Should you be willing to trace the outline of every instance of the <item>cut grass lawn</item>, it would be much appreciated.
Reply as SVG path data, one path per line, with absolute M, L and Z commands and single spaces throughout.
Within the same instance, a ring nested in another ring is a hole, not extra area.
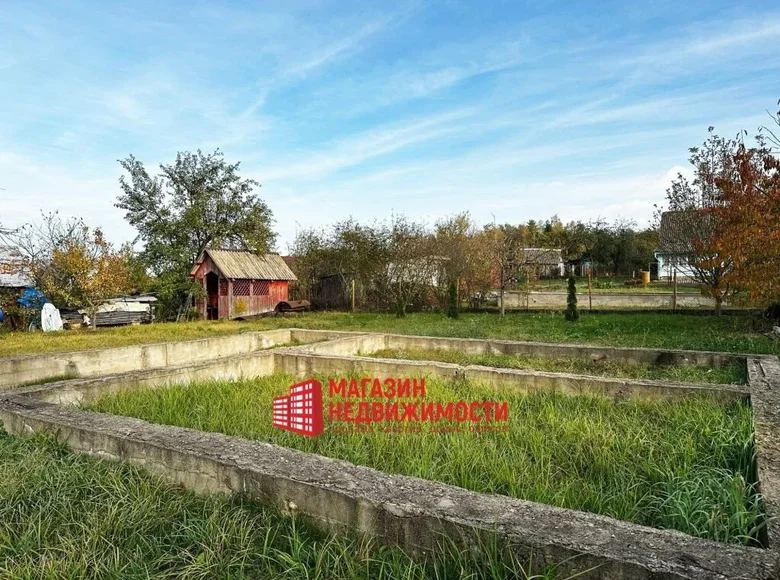
M 253 501 L 240 498 L 202 498 L 125 464 L 96 460 L 70 452 L 55 441 L 37 436 L 28 440 L 0 433 L 0 577 L 10 580 L 36 578 L 117 578 L 216 579 L 263 578 L 321 580 L 356 579 L 480 579 L 529 578 L 523 565 L 495 544 L 484 543 L 478 553 L 461 551 L 447 545 L 445 556 L 417 563 L 401 551 L 379 547 L 366 540 L 322 534 L 301 519 L 286 517 Z M 556 578 L 554 568 L 533 578 Z
M 580 374 L 624 378 L 719 384 L 747 384 L 747 372 L 744 364 L 738 363 L 716 368 L 700 365 L 677 366 L 671 365 L 653 365 L 642 363 L 609 359 L 597 361 L 587 358 L 559 357 L 553 358 L 540 356 L 489 354 L 472 355 L 450 350 L 420 349 L 384 349 L 361 355 L 366 357 L 411 360 L 425 360 L 452 363 L 464 366 L 473 365 L 515 369 L 527 369 L 551 372 Z
M 409 433 L 391 434 L 380 431 L 349 433 L 335 432 L 330 424 L 324 434 L 310 439 L 271 427 L 272 397 L 286 393 L 294 378 L 278 374 L 260 379 L 173 386 L 161 389 L 128 391 L 100 398 L 89 406 L 92 410 L 265 441 L 373 467 L 382 471 L 424 477 L 480 492 L 495 493 L 568 508 L 584 510 L 655 527 L 676 529 L 692 535 L 728 542 L 749 543 L 764 520 L 760 504 L 750 482 L 754 458 L 752 415 L 748 403 L 721 404 L 704 396 L 675 401 L 614 401 L 601 397 L 541 393 L 530 395 L 497 391 L 477 385 L 429 378 L 426 401 L 508 400 L 509 408 L 508 432 Z
M 284 327 L 381 332 L 434 336 L 484 338 L 562 343 L 582 343 L 602 345 L 704 350 L 765 354 L 780 354 L 780 342 L 771 340 L 754 329 L 757 320 L 749 317 L 732 315 L 718 317 L 699 315 L 642 313 L 632 314 L 583 314 L 577 324 L 566 322 L 561 313 L 510 313 L 503 317 L 495 313 L 465 313 L 455 320 L 433 313 L 415 313 L 401 319 L 387 313 L 359 314 L 324 312 L 264 319 L 250 322 L 206 321 L 187 323 L 169 323 L 45 334 L 21 332 L 0 334 L 0 357 L 24 354 L 90 349 L 179 340 L 189 340 L 207 337 Z

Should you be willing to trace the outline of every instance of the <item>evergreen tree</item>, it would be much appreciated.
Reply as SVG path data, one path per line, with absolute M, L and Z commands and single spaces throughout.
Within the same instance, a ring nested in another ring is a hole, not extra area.
M 576 322 L 579 318 L 580 314 L 577 306 L 576 283 L 574 276 L 570 276 L 568 280 L 568 285 L 567 308 L 565 312 L 565 320 L 572 322 Z
M 458 313 L 457 286 L 455 282 L 451 282 L 449 286 L 448 300 L 448 304 L 447 317 L 449 318 L 458 319 Z

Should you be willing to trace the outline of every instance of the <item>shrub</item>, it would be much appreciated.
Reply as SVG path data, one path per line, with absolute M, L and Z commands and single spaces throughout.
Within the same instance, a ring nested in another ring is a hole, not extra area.
M 566 321 L 575 322 L 579 319 L 580 314 L 577 306 L 576 285 L 575 277 L 571 276 L 568 281 L 568 285 L 567 308 L 565 312 Z
M 457 286 L 455 282 L 451 282 L 449 286 L 448 295 L 448 303 L 447 316 L 448 318 L 457 319 L 458 317 L 458 305 L 457 290 Z

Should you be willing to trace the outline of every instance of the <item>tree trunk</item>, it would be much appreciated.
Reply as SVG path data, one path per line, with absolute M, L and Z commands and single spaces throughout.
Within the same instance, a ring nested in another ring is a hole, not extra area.
M 720 295 L 716 295 L 718 296 L 715 296 L 716 303 L 715 308 L 715 314 L 719 317 L 722 313 L 722 311 L 723 297 Z
M 500 312 L 501 316 L 505 316 L 504 292 L 504 288 L 502 286 L 500 289 Z
M 396 317 L 399 318 L 403 318 L 405 315 L 405 301 L 401 298 L 397 298 L 396 301 Z
M 93 308 L 88 309 L 88 315 L 90 318 L 90 329 L 92 330 L 96 330 L 96 325 L 97 307 Z

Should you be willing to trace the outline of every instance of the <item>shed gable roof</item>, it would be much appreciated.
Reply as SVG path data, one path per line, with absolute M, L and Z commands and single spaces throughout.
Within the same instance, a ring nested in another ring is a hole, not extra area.
M 223 249 L 212 249 L 208 248 L 202 253 L 192 271 L 193 276 L 206 255 L 209 256 L 224 277 L 232 279 L 251 279 L 296 281 L 296 277 L 281 257 L 277 254 L 266 254 L 261 256 L 248 251 Z

